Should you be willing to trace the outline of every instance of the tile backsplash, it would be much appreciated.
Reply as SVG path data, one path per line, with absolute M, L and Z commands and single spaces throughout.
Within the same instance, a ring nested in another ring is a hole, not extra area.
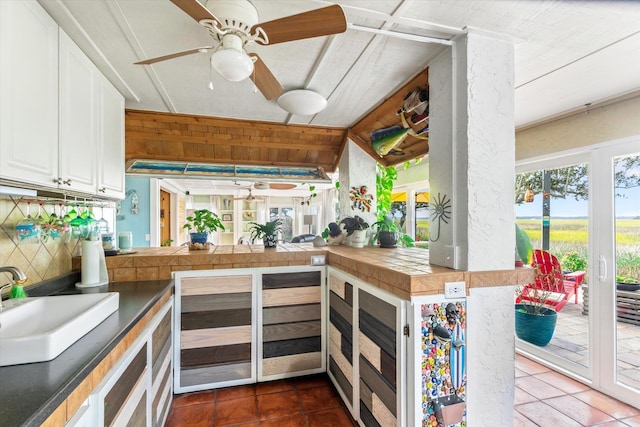
M 0 196 L 0 266 L 14 266 L 20 268 L 27 276 L 29 280 L 27 286 L 68 273 L 72 270 L 72 256 L 76 253 L 78 246 L 78 239 L 72 239 L 66 243 L 59 239 L 49 239 L 45 242 L 31 243 L 20 241 L 16 235 L 15 228 L 20 221 L 27 216 L 28 204 L 19 198 Z M 9 273 L 0 273 L 0 286 L 10 282 L 12 278 Z M 38 217 L 38 203 L 31 203 L 30 210 L 31 217 Z M 53 211 L 54 206 L 50 204 L 44 204 L 43 215 L 46 219 L 48 214 Z

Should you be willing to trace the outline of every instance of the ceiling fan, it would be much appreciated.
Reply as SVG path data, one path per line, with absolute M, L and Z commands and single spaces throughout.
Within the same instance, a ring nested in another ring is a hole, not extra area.
M 239 197 L 232 199 L 235 200 L 242 200 L 246 202 L 263 202 L 265 198 L 254 196 L 252 193 L 252 189 L 250 186 L 248 189 L 249 194 L 245 197 Z
M 287 190 L 292 189 L 297 187 L 297 185 L 290 183 L 278 183 L 258 182 L 254 182 L 253 188 L 260 190 Z
M 205 46 L 141 61 L 135 64 L 150 64 L 200 52 L 215 51 L 211 58 L 211 66 L 224 78 L 231 81 L 241 81 L 250 76 L 256 86 L 269 101 L 276 98 L 284 91 L 283 87 L 256 53 L 247 53 L 244 49 L 246 45 L 254 43 L 268 45 L 346 32 L 347 25 L 344 13 L 339 5 L 333 5 L 265 22 L 259 23 L 258 12 L 252 0 L 207 0 L 205 7 L 197 0 L 170 0 L 177 6 L 207 29 L 216 43 L 211 46 Z

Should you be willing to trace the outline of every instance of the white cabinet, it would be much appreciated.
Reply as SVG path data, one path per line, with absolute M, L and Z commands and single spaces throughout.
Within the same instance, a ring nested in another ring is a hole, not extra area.
M 59 36 L 59 70 L 60 74 L 59 79 L 59 126 L 59 175 L 61 188 L 91 194 L 96 192 L 97 184 L 96 166 L 97 162 L 97 115 L 96 76 L 98 72 L 94 65 L 66 34 L 60 29 Z
M 0 179 L 33 186 L 51 188 L 75 194 L 92 195 L 122 199 L 124 194 L 124 99 L 73 41 L 62 31 L 36 1 L 0 1 Z
M 36 2 L 37 1 L 0 1 L 0 178 L 49 187 L 56 186 L 53 179 L 58 177 L 58 26 Z

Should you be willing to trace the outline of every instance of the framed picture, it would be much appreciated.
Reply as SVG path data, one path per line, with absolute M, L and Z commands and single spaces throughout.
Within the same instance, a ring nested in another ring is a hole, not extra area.
M 232 214 L 223 214 L 222 216 L 222 220 L 225 221 L 232 221 Z

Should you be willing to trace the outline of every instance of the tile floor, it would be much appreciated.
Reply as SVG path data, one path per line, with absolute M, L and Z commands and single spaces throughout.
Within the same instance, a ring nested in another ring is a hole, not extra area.
M 165 427 L 234 426 L 238 427 L 261 426 L 286 427 L 347 426 L 357 426 L 342 402 L 337 392 L 326 375 L 315 375 L 306 377 L 192 393 L 175 396 Z
M 324 426 L 328 427 L 357 426 L 326 375 L 316 375 L 306 377 L 185 394 L 174 397 L 166 427 L 182 426 L 197 427 L 242 426 L 307 427 Z M 514 426 L 521 427 L 582 427 L 586 426 L 619 427 L 640 427 L 640 410 L 615 400 L 582 384 L 564 376 L 522 356 L 516 355 L 516 382 L 514 406 Z
M 574 427 L 587 426 L 618 427 L 640 426 L 640 410 L 620 402 L 567 377 L 522 356 L 516 354 L 516 383 L 514 405 L 514 426 L 523 427 L 543 426 Z

